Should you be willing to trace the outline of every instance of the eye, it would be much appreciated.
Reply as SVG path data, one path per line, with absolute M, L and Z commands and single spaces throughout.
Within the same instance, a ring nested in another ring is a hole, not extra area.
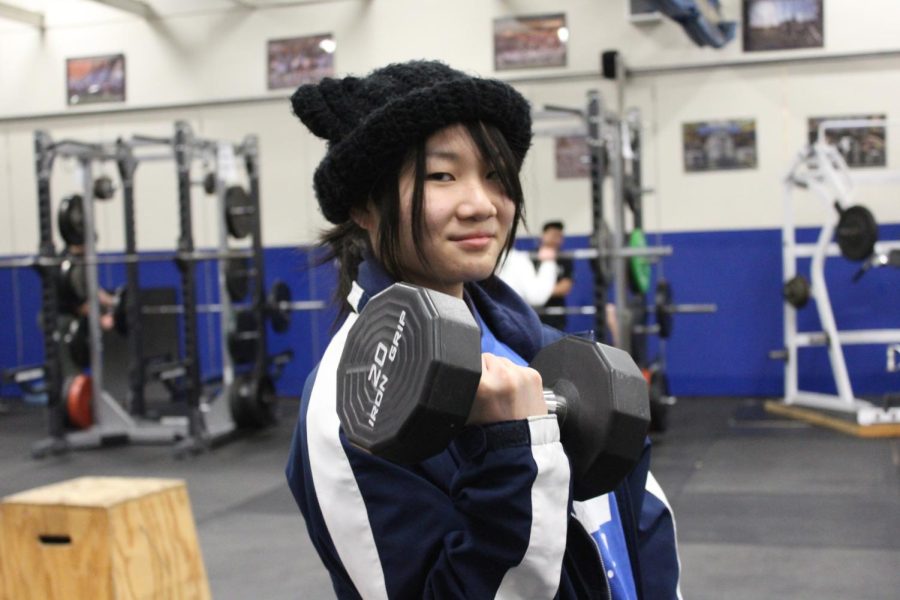
M 430 181 L 435 181 L 444 182 L 455 181 L 454 177 L 450 173 L 444 172 L 433 172 L 427 174 L 426 179 Z

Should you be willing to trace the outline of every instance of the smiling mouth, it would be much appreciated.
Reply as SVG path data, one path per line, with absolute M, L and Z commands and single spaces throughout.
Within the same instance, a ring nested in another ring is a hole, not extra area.
M 465 249 L 476 250 L 480 250 L 486 248 L 495 239 L 495 235 L 490 233 L 477 233 L 479 234 L 474 234 L 456 237 L 451 237 L 451 242 Z
M 492 239 L 495 237 L 495 233 L 486 232 L 478 232 L 474 233 L 451 237 L 451 241 L 458 242 L 463 242 L 473 240 Z

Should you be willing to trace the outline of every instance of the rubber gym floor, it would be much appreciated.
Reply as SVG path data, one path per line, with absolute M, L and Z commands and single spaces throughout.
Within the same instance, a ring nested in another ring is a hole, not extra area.
M 669 431 L 654 439 L 653 471 L 667 493 L 676 515 L 683 573 L 682 590 L 685 599 L 897 599 L 900 592 L 900 439 L 863 439 L 794 421 L 768 416 L 755 400 L 682 398 L 671 410 Z M 283 473 L 297 403 L 283 403 L 280 426 L 227 444 L 209 453 L 185 460 L 175 460 L 167 447 L 128 446 L 72 453 L 37 461 L 30 458 L 30 445 L 45 433 L 42 410 L 16 401 L 0 402 L 0 496 L 83 475 L 150 476 L 185 478 L 214 599 L 334 599 L 329 579 L 306 536 L 305 525 L 286 486 Z

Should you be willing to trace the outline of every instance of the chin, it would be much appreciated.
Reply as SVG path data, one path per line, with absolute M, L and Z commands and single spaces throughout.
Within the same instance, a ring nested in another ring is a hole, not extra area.
M 484 280 L 490 277 L 494 273 L 493 263 L 490 267 L 486 268 L 471 269 L 466 271 L 463 276 L 464 281 L 469 282 L 475 282 Z

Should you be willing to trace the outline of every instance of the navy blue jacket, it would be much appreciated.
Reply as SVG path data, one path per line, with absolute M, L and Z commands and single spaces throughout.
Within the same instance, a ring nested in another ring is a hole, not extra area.
M 609 585 L 596 543 L 583 522 L 604 502 L 609 515 L 608 496 L 583 502 L 572 502 L 569 464 L 559 440 L 559 428 L 553 415 L 467 428 L 442 453 L 414 466 L 403 466 L 374 457 L 350 445 L 342 433 L 335 408 L 337 364 L 350 327 L 369 298 L 393 283 L 375 261 L 361 264 L 358 279 L 348 300 L 354 309 L 332 339 L 322 359 L 305 384 L 287 468 L 288 483 L 304 517 L 313 543 L 329 572 L 338 598 L 486 598 L 610 598 Z M 648 600 L 680 598 L 674 522 L 664 494 L 649 472 L 649 442 L 639 463 L 614 494 L 623 527 L 638 596 Z M 513 291 L 495 277 L 466 287 L 467 297 L 494 335 L 528 362 L 543 347 L 563 334 L 541 324 L 536 314 Z

